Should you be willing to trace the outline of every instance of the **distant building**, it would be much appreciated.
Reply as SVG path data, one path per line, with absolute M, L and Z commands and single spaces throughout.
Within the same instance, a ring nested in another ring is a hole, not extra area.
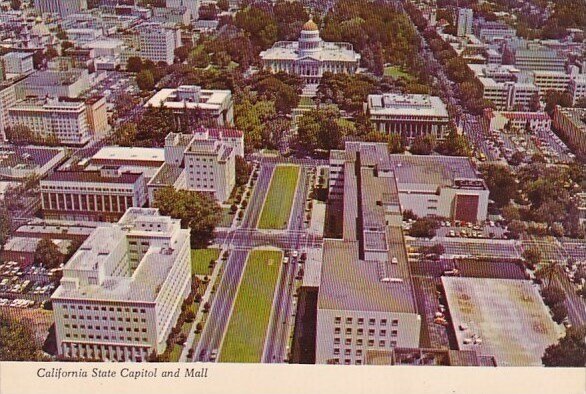
M 515 52 L 515 66 L 521 70 L 533 71 L 534 70 L 560 71 L 565 71 L 565 63 L 566 59 L 558 54 L 557 51 L 543 47 L 530 46 L 529 48 L 518 48 Z
M 32 72 L 34 70 L 33 63 L 33 52 L 10 52 L 2 57 L 2 58 L 6 73 L 17 74 L 24 74 Z
M 473 22 L 473 10 L 469 8 L 458 8 L 457 13 L 456 23 L 457 35 L 459 37 L 463 37 L 467 35 L 472 34 Z
M 396 347 L 418 347 L 421 322 L 412 288 L 401 225 L 402 218 L 396 182 L 389 160 L 386 144 L 346 142 L 345 151 L 331 151 L 332 159 L 343 159 L 344 182 L 342 186 L 343 212 L 343 240 L 328 239 L 324 241 L 322 270 L 318 296 L 316 338 L 316 364 L 329 364 L 363 365 L 369 350 L 389 350 Z
M 586 74 L 579 74 L 572 79 L 569 83 L 569 89 L 571 96 L 572 94 L 573 105 L 575 105 L 578 99 L 586 97 Z
M 573 78 L 571 75 L 563 71 L 537 70 L 530 73 L 533 79 L 533 83 L 540 89 L 542 95 L 551 90 L 562 92 L 567 91 Z
M 40 185 L 43 216 L 47 219 L 76 220 L 103 221 L 111 222 L 116 221 L 131 207 L 143 207 L 147 201 L 145 180 L 142 173 L 122 173 L 118 167 L 104 167 L 98 171 L 58 171 L 41 180 Z
M 586 153 L 586 109 L 582 108 L 564 108 L 556 105 L 553 118 L 553 124 L 554 128 L 568 143 L 577 153 L 584 154 Z
M 0 253 L 0 261 L 13 261 L 17 262 L 20 268 L 24 269 L 30 266 L 34 263 L 36 250 L 38 245 L 42 238 L 40 237 L 34 237 L 14 236 L 9 238 L 8 238 Z M 67 254 L 68 246 L 72 244 L 70 241 L 58 238 L 51 238 L 52 242 L 57 246 L 59 251 L 64 254 Z
M 337 43 L 325 42 L 320 38 L 318 26 L 311 20 L 303 26 L 299 40 L 295 42 L 281 41 L 276 43 L 270 48 L 260 53 L 261 60 L 264 68 L 274 72 L 283 72 L 300 75 L 306 84 L 318 84 L 324 72 L 355 74 L 360 63 L 360 55 L 353 50 L 353 46 L 348 43 Z
M 51 70 L 37 71 L 27 77 L 23 82 L 23 91 L 17 95 L 21 97 L 28 96 L 46 97 L 44 96 L 59 97 L 77 98 L 90 87 L 88 71 L 80 69 L 74 69 L 66 71 L 55 71 Z
M 88 127 L 91 134 L 95 136 L 98 135 L 104 136 L 112 129 L 108 121 L 106 102 L 105 96 L 94 96 L 85 101 L 87 115 Z
M 85 145 L 91 138 L 91 131 L 88 124 L 88 116 L 85 103 L 82 101 L 59 101 L 56 99 L 49 99 L 41 101 L 32 101 L 20 102 L 8 109 L 9 121 L 12 126 L 22 125 L 27 127 L 35 134 L 44 138 L 54 136 L 60 143 L 70 145 Z
M 159 91 L 146 102 L 145 107 L 151 107 L 156 108 L 163 107 L 171 110 L 177 115 L 176 118 L 178 125 L 183 121 L 188 121 L 187 129 L 204 124 L 212 124 L 218 126 L 227 126 L 233 124 L 233 104 L 232 93 L 228 90 L 206 90 L 194 85 L 183 85 L 176 88 L 166 88 Z
M 159 62 L 163 62 L 169 65 L 173 63 L 174 57 L 174 52 L 177 46 L 177 39 L 175 31 L 159 23 L 144 23 L 138 26 L 140 49 L 139 56 L 142 58 L 151 60 L 156 63 Z
M 165 7 L 168 9 L 173 9 L 185 7 L 189 11 L 190 15 L 190 19 L 195 20 L 199 19 L 199 9 L 201 1 L 199 0 L 166 0 Z
M 491 42 L 508 38 L 516 37 L 516 31 L 505 23 L 497 21 L 486 21 L 482 19 L 476 20 L 473 27 L 474 33 L 479 39 L 485 42 Z
M 499 130 L 524 131 L 528 128 L 532 131 L 546 131 L 551 130 L 552 121 L 548 114 L 544 112 L 531 112 L 515 111 L 511 112 L 503 111 L 492 111 L 490 108 L 485 111 L 485 116 L 488 120 L 490 130 Z
M 16 103 L 17 99 L 16 93 L 15 84 L 7 82 L 3 82 L 5 83 L 0 84 L 0 141 L 6 141 L 6 128 L 9 127 L 9 116 L 8 109 L 12 107 Z
M 439 139 L 443 139 L 448 132 L 449 118 L 446 106 L 439 97 L 426 95 L 418 95 L 412 94 L 408 95 L 387 93 L 380 95 L 368 95 L 367 101 L 364 106 L 364 110 L 378 131 L 387 134 L 398 134 L 411 141 L 417 136 L 430 134 Z
M 77 13 L 82 10 L 87 9 L 87 4 L 86 0 L 35 0 L 34 3 L 35 9 L 42 14 L 47 13 L 57 13 L 62 18 L 67 16 L 73 14 Z
M 30 176 L 43 176 L 56 167 L 59 163 L 65 159 L 65 148 L 57 148 L 26 146 L 0 146 L 0 178 L 15 179 L 23 179 Z
M 65 265 L 60 285 L 52 296 L 58 354 L 65 358 L 144 362 L 152 353 L 161 354 L 166 349 L 166 341 L 180 314 L 182 301 L 189 295 L 191 282 L 190 265 L 190 229 L 181 229 L 179 220 L 160 215 L 156 209 L 133 208 L 128 210 L 118 223 L 96 229 Z

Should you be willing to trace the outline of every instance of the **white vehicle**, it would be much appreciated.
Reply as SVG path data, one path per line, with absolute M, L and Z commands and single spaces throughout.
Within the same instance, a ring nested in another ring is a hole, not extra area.
M 300 255 L 299 254 L 297 250 L 293 250 L 291 253 L 291 257 L 296 258 Z
M 283 260 L 283 264 L 288 264 L 289 260 L 289 257 L 284 257 Z

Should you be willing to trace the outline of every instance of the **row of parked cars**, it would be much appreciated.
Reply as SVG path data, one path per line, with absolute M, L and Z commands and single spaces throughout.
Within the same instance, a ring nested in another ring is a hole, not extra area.
M 35 302 L 33 300 L 21 299 L 14 299 L 12 300 L 4 298 L 0 298 L 0 306 L 5 306 L 19 308 L 25 308 L 34 306 Z

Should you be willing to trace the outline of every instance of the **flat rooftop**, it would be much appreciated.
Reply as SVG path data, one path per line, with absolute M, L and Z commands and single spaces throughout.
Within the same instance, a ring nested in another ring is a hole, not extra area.
M 480 179 L 470 159 L 465 157 L 439 156 L 420 156 L 398 155 L 390 155 L 390 163 L 400 191 L 407 184 L 429 185 L 435 189 L 437 186 L 451 186 L 455 179 Z
M 107 146 L 100 149 L 91 159 L 93 161 L 126 161 L 130 162 L 134 161 L 147 162 L 153 162 L 153 164 L 158 166 L 165 161 L 163 148 L 124 147 L 111 146 Z
M 345 310 L 358 310 L 384 312 L 417 313 L 409 281 L 398 283 L 381 282 L 377 269 L 377 263 L 359 260 L 358 251 L 359 246 L 357 241 L 350 241 L 326 239 L 323 246 L 323 259 L 320 289 L 318 299 L 318 308 L 322 309 Z
M 379 116 L 383 115 L 390 116 L 400 116 L 405 115 L 444 118 L 447 122 L 448 114 L 446 106 L 439 97 L 435 96 L 415 94 L 401 94 L 388 93 L 380 95 L 368 95 L 367 100 L 368 107 L 372 115 Z
M 43 166 L 49 162 L 58 155 L 64 153 L 64 148 L 31 147 L 13 146 L 9 147 L 0 147 L 0 167 L 15 168 L 13 167 L 32 169 Z
M 443 276 L 442 280 L 459 350 L 475 350 L 484 355 L 494 356 L 498 366 L 542 366 L 541 358 L 546 348 L 557 341 L 558 335 L 555 325 L 537 290 L 530 281 L 507 279 L 470 278 L 448 277 Z M 466 343 L 474 335 L 481 339 L 482 344 Z M 466 330 L 460 330 L 460 325 L 466 325 Z
M 178 89 L 170 88 L 166 88 L 160 90 L 151 97 L 144 106 L 158 108 L 162 106 L 173 109 L 196 108 L 215 110 L 222 106 L 231 96 L 231 92 L 228 90 L 209 90 L 203 89 L 199 90 L 198 102 L 187 99 L 185 100 L 178 99 L 177 95 Z

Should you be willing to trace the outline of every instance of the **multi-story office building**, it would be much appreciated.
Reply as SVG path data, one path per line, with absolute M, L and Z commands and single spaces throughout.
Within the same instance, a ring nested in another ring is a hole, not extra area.
M 369 95 L 363 109 L 379 132 L 386 133 L 393 133 L 398 134 L 412 141 L 416 136 L 430 134 L 439 139 L 444 138 L 448 128 L 449 118 L 446 106 L 439 97 L 426 95 L 408 95 L 387 93 L 382 95 Z
M 556 106 L 553 119 L 553 128 L 566 139 L 569 145 L 575 149 L 579 154 L 586 154 L 586 109 L 582 108 L 567 108 Z
M 320 38 L 318 26 L 311 20 L 303 26 L 299 41 L 281 41 L 276 43 L 270 48 L 260 53 L 263 67 L 273 72 L 283 72 L 296 74 L 303 78 L 305 83 L 314 85 L 318 84 L 324 72 L 354 74 L 358 68 L 361 56 L 353 50 L 353 46 L 349 43 L 342 43 L 325 42 Z
M 156 63 L 159 62 L 163 62 L 169 65 L 173 63 L 174 57 L 174 52 L 177 46 L 176 43 L 176 34 L 173 29 L 168 28 L 159 23 L 144 23 L 138 26 L 140 48 L 139 55 L 142 58 L 149 59 Z
M 181 304 L 189 293 L 191 284 L 190 263 L 190 229 L 181 229 L 179 220 L 163 216 L 156 209 L 130 208 L 118 223 L 96 228 L 64 267 L 60 285 L 52 296 L 58 354 L 63 358 L 144 362 L 153 353 L 160 354 L 165 350 L 167 337 L 176 323 L 181 311 Z
M 116 222 L 125 213 L 128 208 L 145 206 L 146 200 L 146 187 L 144 175 L 140 173 L 121 172 L 118 166 L 105 166 L 99 171 L 56 171 L 40 181 L 41 197 L 42 208 L 44 217 L 50 219 L 102 221 Z
M 233 124 L 233 104 L 232 93 L 228 90 L 206 90 L 194 85 L 183 85 L 176 88 L 168 88 L 162 89 L 146 102 L 145 107 L 161 108 L 161 106 L 165 108 L 173 111 L 176 115 L 175 119 L 179 126 L 188 129 L 192 129 L 203 124 L 209 126 L 213 125 L 218 126 L 227 126 Z M 187 122 L 186 126 L 181 122 Z
M 32 72 L 34 70 L 33 63 L 33 53 L 29 52 L 11 52 L 1 57 L 2 59 L 5 72 L 13 74 L 24 74 Z
M 45 96 L 56 97 L 60 97 L 77 98 L 85 91 L 89 89 L 90 85 L 88 70 L 77 69 L 67 70 L 68 71 L 60 70 L 61 71 L 51 70 L 37 71 L 30 75 L 23 81 L 22 88 L 17 91 L 17 97 L 22 98 L 28 96 L 47 97 Z
M 87 9 L 87 0 L 35 0 L 34 3 L 36 9 L 41 13 L 57 13 L 63 18 L 69 15 L 77 13 L 82 10 Z
M 0 140 L 2 141 L 6 140 L 6 136 L 5 129 L 10 125 L 9 120 L 9 114 L 8 110 L 17 103 L 16 94 L 15 84 L 7 82 L 0 83 Z
M 199 14 L 200 0 L 166 0 L 165 7 L 168 8 L 182 8 L 184 7 L 190 11 L 190 20 L 196 20 L 199 18 Z
M 94 135 L 105 135 L 110 131 L 111 127 L 108 121 L 106 102 L 105 96 L 94 96 L 85 101 L 89 131 Z
M 8 109 L 9 117 L 9 122 L 11 126 L 21 125 L 27 127 L 35 134 L 44 138 L 51 136 L 56 137 L 60 143 L 71 145 L 85 145 L 91 138 L 91 131 L 89 127 L 86 106 L 83 101 L 59 101 L 56 99 L 48 99 L 42 102 L 36 101 L 27 101 L 18 103 Z
M 316 364 L 364 364 L 368 352 L 389 349 L 396 347 L 418 347 L 421 322 L 411 285 L 406 252 L 401 227 L 401 212 L 396 183 L 385 144 L 347 142 L 345 151 L 331 151 L 336 160 L 343 158 L 343 240 L 328 239 L 323 244 L 323 261 L 318 299 L 316 335 Z
M 552 90 L 556 91 L 561 92 L 568 90 L 569 86 L 572 76 L 563 71 L 536 70 L 530 73 L 534 84 L 539 88 L 542 94 L 544 94 L 548 91 Z
M 236 133 L 242 133 L 235 130 L 231 132 L 214 132 L 202 131 L 191 134 L 170 133 L 165 140 L 165 163 L 148 184 L 149 200 L 151 204 L 155 201 L 155 193 L 163 187 L 172 186 L 179 189 L 211 193 L 219 202 L 227 201 L 235 185 L 235 163 L 236 149 L 231 146 L 239 144 L 229 140 L 238 140 Z
M 586 74 L 579 74 L 570 80 L 569 85 L 569 90 L 572 96 L 573 104 L 574 105 L 576 104 L 577 100 L 581 98 L 586 97 Z
M 457 24 L 456 28 L 458 37 L 463 37 L 467 35 L 472 34 L 473 22 L 473 10 L 469 8 L 458 8 L 457 13 L 457 19 L 456 17 Z
M 502 40 L 508 38 L 516 37 L 516 31 L 505 23 L 496 21 L 487 21 L 480 19 L 475 21 L 473 29 L 476 36 L 481 40 L 485 42 L 492 42 L 498 40 Z
M 530 46 L 527 48 L 518 48 L 515 52 L 515 66 L 521 70 L 526 70 L 531 71 L 536 70 L 559 71 L 565 71 L 565 63 L 566 59 L 558 54 L 555 50 L 537 46 Z

